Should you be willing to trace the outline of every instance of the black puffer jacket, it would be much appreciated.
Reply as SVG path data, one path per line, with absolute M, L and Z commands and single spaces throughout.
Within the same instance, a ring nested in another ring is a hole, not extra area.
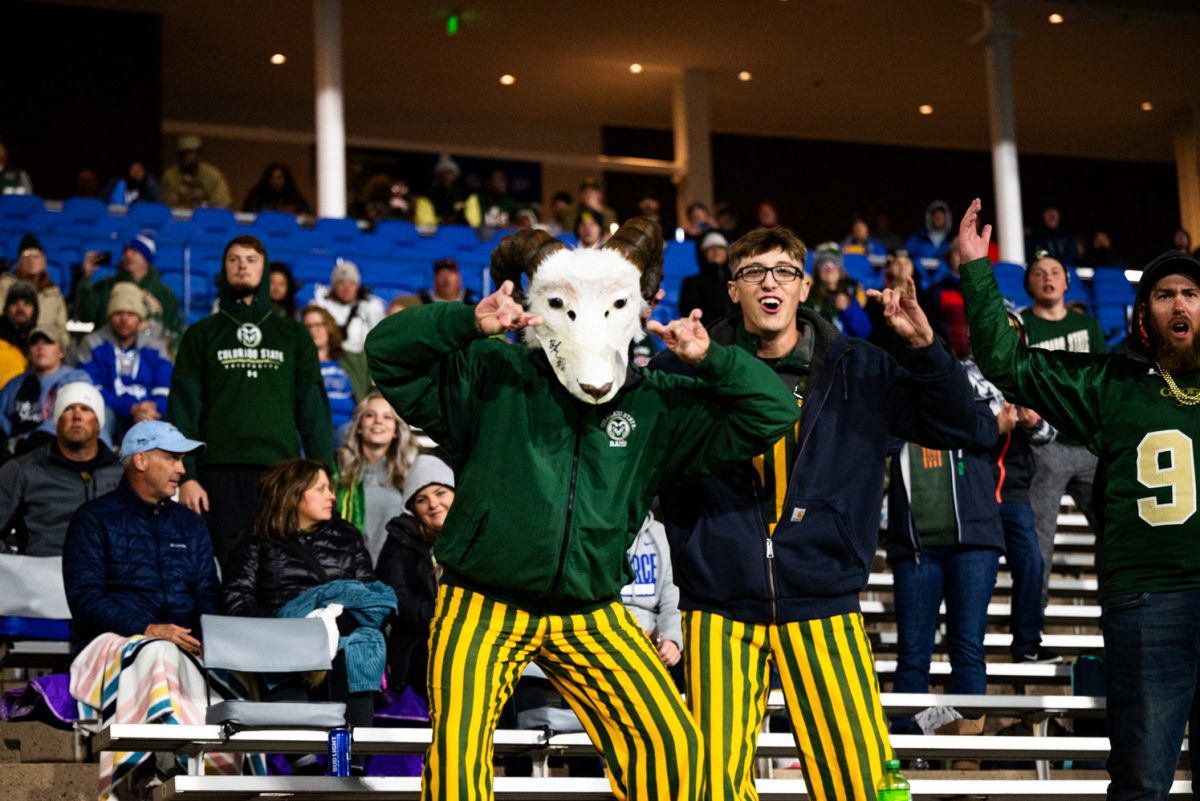
M 377 565 L 378 578 L 393 588 L 397 597 L 397 610 L 388 644 L 388 660 L 393 682 L 399 690 L 402 682 L 425 696 L 426 680 L 425 676 L 428 660 L 428 642 L 438 585 L 437 573 L 432 554 L 433 546 L 421 533 L 416 518 L 406 514 L 392 519 L 387 525 L 388 537 L 381 552 Z
M 308 589 L 330 581 L 346 579 L 370 582 L 376 579 L 362 535 L 353 525 L 336 518 L 324 524 L 311 533 L 300 533 L 295 540 L 284 542 L 269 540 L 247 532 L 238 540 L 228 562 L 223 591 L 224 607 L 228 614 L 244 616 L 274 617 L 281 607 Z

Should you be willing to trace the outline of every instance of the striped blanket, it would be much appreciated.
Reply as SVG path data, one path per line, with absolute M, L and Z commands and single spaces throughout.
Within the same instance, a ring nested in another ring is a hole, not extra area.
M 81 720 L 98 722 L 97 729 L 116 723 L 203 724 L 208 703 L 205 680 L 199 661 L 170 642 L 138 635 L 127 638 L 110 632 L 94 639 L 75 659 L 70 668 L 70 692 L 79 704 Z M 99 801 L 109 801 L 115 787 L 140 764 L 152 756 L 151 752 L 103 752 L 100 757 Z M 219 677 L 214 673 L 212 677 L 213 702 L 229 698 L 248 697 L 234 676 Z M 227 754 L 206 754 L 206 766 L 218 773 L 238 775 L 242 772 L 242 756 Z M 255 755 L 251 760 L 255 773 L 266 772 L 261 755 Z

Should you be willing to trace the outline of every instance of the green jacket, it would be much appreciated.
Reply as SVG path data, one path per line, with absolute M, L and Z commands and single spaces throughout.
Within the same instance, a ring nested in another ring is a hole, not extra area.
M 186 480 L 195 478 L 195 466 L 244 465 L 270 466 L 298 455 L 301 443 L 306 456 L 333 465 L 333 440 L 331 415 L 320 372 L 317 352 L 306 329 L 294 319 L 282 318 L 271 311 L 264 279 L 253 304 L 247 305 L 232 297 L 222 275 L 219 283 L 220 311 L 190 326 L 179 343 L 166 419 L 178 427 L 186 436 L 206 442 L 208 448 L 198 457 L 188 457 Z
M 107 323 L 107 308 L 113 286 L 118 282 L 124 281 L 133 282 L 132 276 L 122 267 L 118 267 L 117 273 L 94 283 L 90 279 L 81 275 L 74 288 L 73 306 L 75 319 L 94 323 L 98 328 Z M 150 267 L 149 271 L 137 285 L 152 296 L 161 308 L 161 312 L 151 311 L 147 319 L 161 326 L 172 351 L 177 347 L 183 331 L 183 326 L 178 300 L 172 290 L 161 281 L 160 275 L 154 267 Z
M 757 455 L 792 427 L 800 414 L 791 393 L 751 354 L 714 344 L 692 378 L 631 370 L 615 399 L 598 407 L 573 399 L 557 380 L 543 352 L 482 337 L 475 329 L 473 307 L 448 303 L 413 308 L 384 320 L 367 336 L 366 349 L 375 383 L 403 418 L 455 453 L 460 465 L 457 493 L 435 551 L 447 580 L 531 610 L 566 613 L 612 602 L 632 578 L 626 554 L 661 483 L 684 480 Z
M 1200 443 L 1200 419 L 1195 408 L 1178 404 L 1153 364 L 1139 355 L 1076 353 L 1024 347 L 1008 324 L 1003 301 L 986 258 L 962 265 L 962 284 L 974 356 L 981 370 L 1011 402 L 1034 409 L 1062 432 L 1082 443 L 1100 458 L 1095 479 L 1098 559 L 1102 594 L 1108 598 L 1129 593 L 1178 591 L 1200 587 L 1200 516 L 1197 512 L 1196 443 Z M 1190 395 L 1200 394 L 1200 372 L 1174 375 L 1179 386 Z

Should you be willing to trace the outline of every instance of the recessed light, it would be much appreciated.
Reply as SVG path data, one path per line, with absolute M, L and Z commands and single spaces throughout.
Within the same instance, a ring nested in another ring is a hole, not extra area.
M 918 108 L 919 113 L 926 116 L 934 114 L 934 106 L 927 104 L 921 104 Z
M 629 65 L 629 72 L 633 74 L 639 74 L 643 72 L 644 68 L 640 63 L 633 63 Z
M 1057 13 L 1053 13 L 1049 15 L 1048 20 L 1050 24 L 1062 24 L 1065 20 L 1062 14 Z
M 739 72 L 737 77 L 741 81 L 746 82 L 751 80 L 753 76 L 749 71 L 744 70 Z
M 285 55 L 281 53 L 274 53 L 270 58 L 270 63 L 274 65 L 283 65 L 287 59 Z
M 1145 101 L 1140 104 L 1141 110 L 1146 111 L 1152 111 L 1154 107 L 1151 101 Z
M 516 77 L 510 74 L 504 74 L 499 79 L 500 83 L 505 86 L 510 86 L 516 83 Z

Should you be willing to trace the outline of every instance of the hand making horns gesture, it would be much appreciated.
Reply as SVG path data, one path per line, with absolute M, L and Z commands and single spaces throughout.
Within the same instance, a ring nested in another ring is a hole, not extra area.
M 710 343 L 709 337 L 701 321 L 702 311 L 695 308 L 688 317 L 675 320 L 665 325 L 652 320 L 647 323 L 648 330 L 661 338 L 668 349 L 686 363 L 693 366 L 700 363 L 706 357 Z
M 513 282 L 507 279 L 496 291 L 479 302 L 475 308 L 475 328 L 486 336 L 493 336 L 511 331 L 517 331 L 529 326 L 537 326 L 543 321 L 540 316 L 527 314 L 523 307 L 512 297 L 513 289 Z

